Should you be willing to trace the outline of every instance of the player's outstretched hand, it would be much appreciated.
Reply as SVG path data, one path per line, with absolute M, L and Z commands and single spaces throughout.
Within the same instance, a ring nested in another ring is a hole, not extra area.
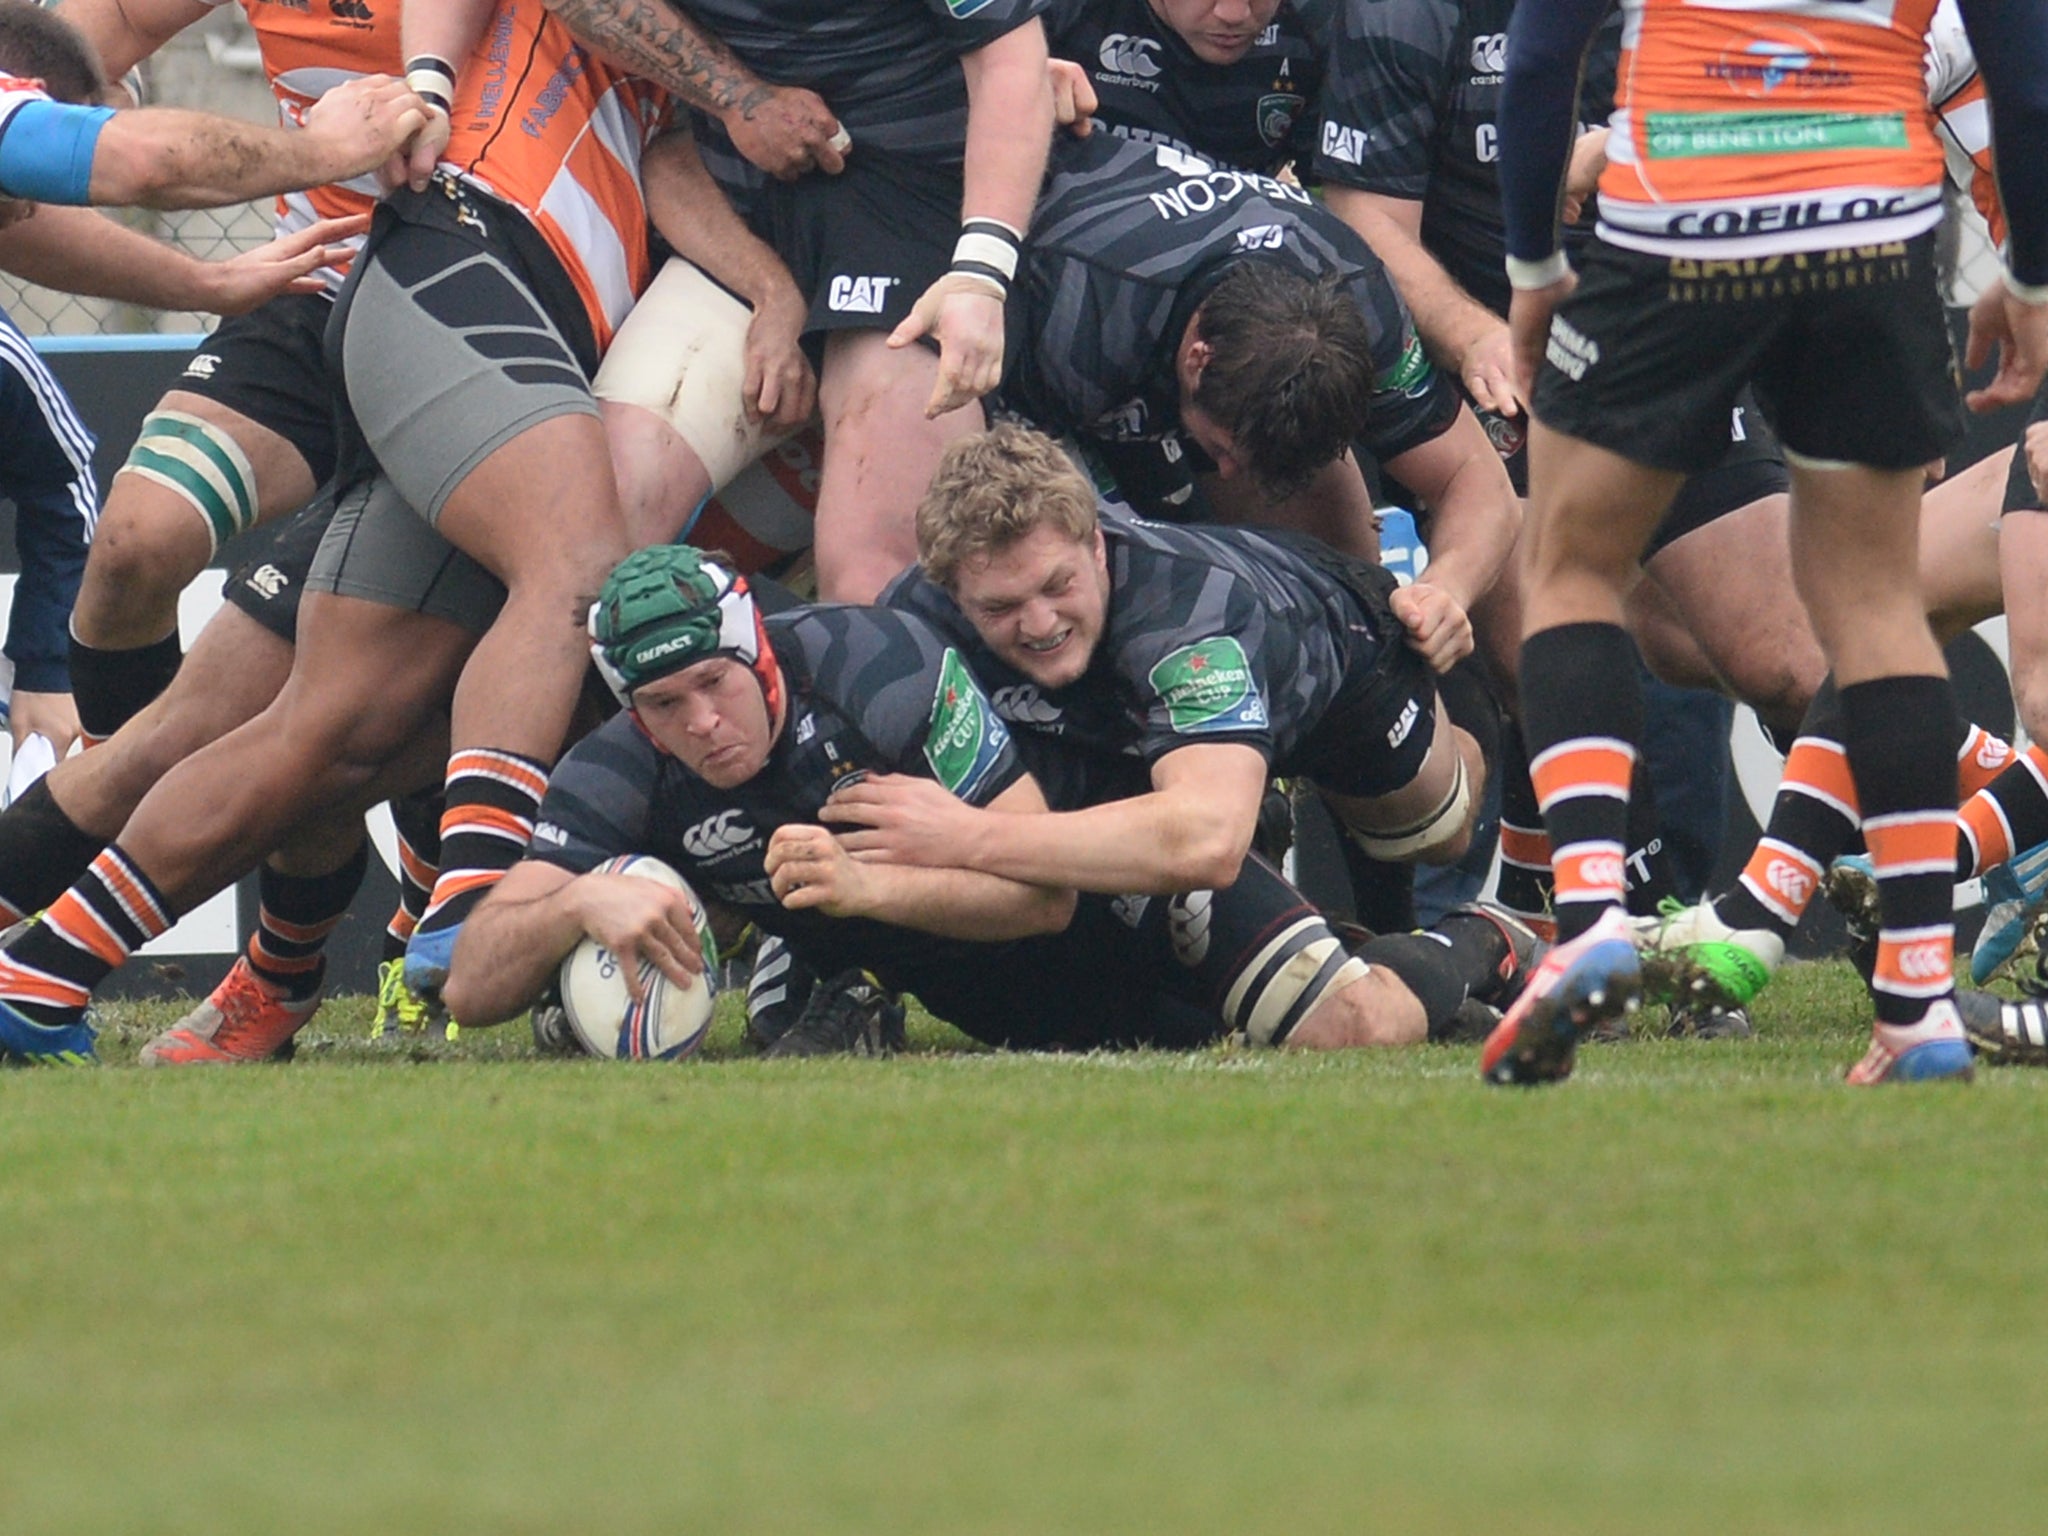
M 786 285 L 786 291 L 762 303 L 754 312 L 746 334 L 743 406 L 750 419 L 762 422 L 770 434 L 793 432 L 809 420 L 816 406 L 817 384 L 814 372 L 799 343 L 809 312 L 793 285 Z
M 858 860 L 949 868 L 959 864 L 977 813 L 934 781 L 907 775 L 870 775 L 833 793 L 819 814 L 823 820 L 850 828 L 839 833 L 839 842 Z
M 2048 504 L 2048 421 L 2040 421 L 2029 425 L 2021 448 L 2026 456 L 2027 469 L 2037 495 L 2042 498 L 2044 504 Z
M 821 97 L 809 90 L 790 86 L 767 86 L 743 99 L 721 121 L 737 147 L 748 160 L 775 178 L 789 182 L 815 169 L 834 176 L 843 170 L 853 140 Z
M 17 752 L 31 734 L 40 734 L 50 743 L 55 759 L 61 763 L 80 736 L 81 728 L 72 694 L 15 690 L 10 701 L 9 729 L 13 746 Z
M 951 271 L 941 276 L 918 300 L 911 313 L 887 338 L 890 348 L 907 347 L 929 334 L 940 347 L 939 375 L 925 413 L 930 420 L 986 395 L 1000 381 L 1004 352 L 1004 306 L 991 281 Z
M 790 910 L 818 909 L 833 917 L 860 916 L 866 909 L 865 894 L 869 878 L 829 829 L 820 826 L 795 824 L 779 827 L 771 836 L 764 860 L 774 894 Z
M 1438 674 L 1445 673 L 1475 649 L 1470 620 L 1462 606 L 1443 589 L 1422 580 L 1397 589 L 1388 601 L 1407 631 L 1407 642 Z
M 2048 368 L 2048 304 L 2029 304 L 2012 293 L 2001 280 L 1990 284 L 1971 309 L 1966 364 L 1972 370 L 1991 360 L 1995 350 L 1999 371 L 1986 387 L 1968 393 L 1966 403 L 1973 412 L 1986 412 L 2031 400 Z
M 636 1003 L 645 1001 L 640 976 L 642 963 L 649 963 L 676 985 L 687 987 L 705 971 L 693 913 L 684 893 L 663 883 L 628 874 L 590 872 L 574 882 L 576 912 L 586 934 L 619 959 L 628 988 Z
M 1056 123 L 1067 128 L 1078 138 L 1088 137 L 1093 127 L 1092 114 L 1098 109 L 1099 99 L 1086 69 L 1074 62 L 1052 57 L 1048 62 Z
M 1509 328 L 1503 325 L 1488 330 L 1469 345 L 1460 361 L 1461 378 L 1475 405 L 1503 417 L 1519 417 L 1526 413 L 1526 398 L 1518 383 L 1513 345 Z
M 1516 386 L 1523 401 L 1532 398 L 1537 372 L 1542 360 L 1554 312 L 1577 286 L 1576 274 L 1568 272 L 1560 281 L 1540 289 L 1516 289 L 1512 295 L 1509 319 Z
M 324 285 L 318 274 L 322 268 L 347 258 L 351 249 L 344 242 L 366 230 L 370 221 L 367 214 L 322 220 L 230 258 L 209 264 L 208 275 L 211 288 L 210 311 L 223 316 L 238 316 L 283 293 L 317 293 Z

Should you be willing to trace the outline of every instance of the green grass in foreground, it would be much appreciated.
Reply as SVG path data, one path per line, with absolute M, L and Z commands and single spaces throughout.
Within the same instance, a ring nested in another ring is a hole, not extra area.
M 0 1530 L 42 1532 L 1316 1531 L 1629 1533 L 2036 1531 L 2048 1502 L 2046 1075 L 1987 1072 L 1973 1089 L 1850 1091 L 1838 1080 L 1868 1031 L 1847 969 L 1796 966 L 1764 997 L 1756 1041 L 1591 1047 L 1570 1086 L 1531 1094 L 1482 1089 L 1469 1047 L 1317 1059 L 1270 1055 L 1037 1059 L 944 1053 L 957 1039 L 928 1024 L 909 1060 L 768 1064 L 739 1059 L 729 1019 L 709 1058 L 674 1068 L 524 1061 L 524 1033 L 466 1035 L 454 1049 L 379 1057 L 359 1039 L 368 1004 L 333 1006 L 293 1068 L 6 1074 L 0 1081 L 0 1280 Z M 108 1032 L 108 1056 L 123 1061 L 166 1015 L 128 1009 Z

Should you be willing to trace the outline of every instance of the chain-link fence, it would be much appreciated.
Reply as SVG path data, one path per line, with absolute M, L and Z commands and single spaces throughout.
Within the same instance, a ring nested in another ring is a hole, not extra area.
M 275 122 L 277 109 L 262 72 L 253 33 L 239 5 L 224 5 L 170 41 L 144 68 L 146 99 L 155 104 L 204 109 L 259 122 Z M 212 315 L 162 311 L 81 297 L 37 287 L 0 271 L 0 305 L 28 335 L 112 334 L 142 332 L 180 333 L 211 329 L 218 321 Z M 169 213 L 133 209 L 107 215 L 200 259 L 220 259 L 262 244 L 272 236 L 273 208 L 267 200 L 261 204 Z

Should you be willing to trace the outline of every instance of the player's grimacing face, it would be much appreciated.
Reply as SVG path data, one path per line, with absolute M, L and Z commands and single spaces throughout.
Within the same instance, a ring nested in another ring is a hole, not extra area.
M 1249 51 L 1261 32 L 1274 21 L 1282 0 L 1149 0 L 1153 11 L 1206 63 L 1218 65 L 1234 64 Z
M 962 563 L 955 577 L 954 597 L 985 643 L 1005 662 L 1046 688 L 1060 688 L 1076 682 L 1085 671 L 1105 628 L 1109 585 L 1105 548 L 1099 529 L 1076 541 L 1059 528 L 1043 523 L 1027 535 L 987 557 Z
M 753 778 L 765 766 L 775 734 L 761 685 L 747 667 L 729 658 L 716 657 L 640 686 L 633 694 L 634 708 L 645 730 L 688 769 L 717 789 L 731 789 Z

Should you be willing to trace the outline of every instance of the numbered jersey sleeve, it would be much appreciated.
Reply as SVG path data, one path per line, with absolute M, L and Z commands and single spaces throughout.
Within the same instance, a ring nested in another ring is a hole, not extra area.
M 844 714 L 878 759 L 893 771 L 931 778 L 969 804 L 987 805 L 1024 776 L 1025 770 L 1006 726 L 959 648 L 919 618 L 887 609 L 821 604 L 769 623 L 779 656 L 793 649 L 814 693 Z
M 534 837 L 526 856 L 581 875 L 619 854 L 651 852 L 651 808 L 665 771 L 664 756 L 628 714 L 619 714 L 570 750 L 554 768 L 536 821 Z

